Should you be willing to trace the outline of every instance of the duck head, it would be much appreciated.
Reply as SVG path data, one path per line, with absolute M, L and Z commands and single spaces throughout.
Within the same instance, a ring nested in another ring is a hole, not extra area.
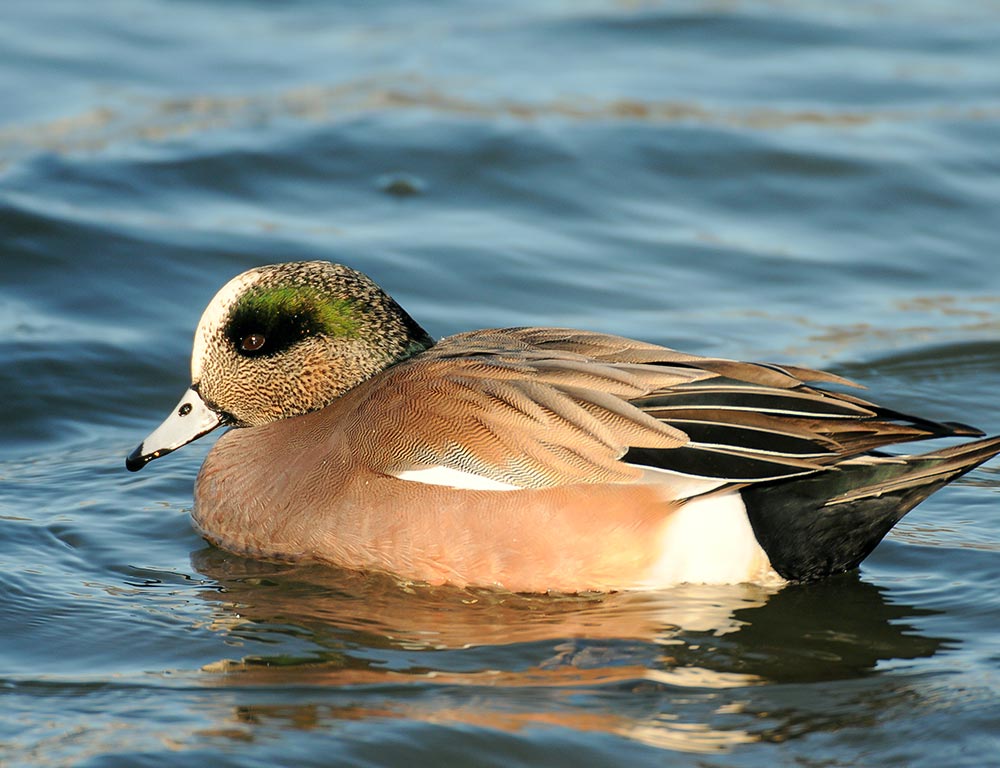
M 434 340 L 387 294 L 367 276 L 345 266 L 321 261 L 287 263 L 254 268 L 232 279 L 214 297 L 202 315 L 195 334 L 191 363 L 191 385 L 166 420 L 127 457 L 126 467 L 133 471 L 221 426 L 252 427 L 318 410 L 385 368 L 432 346 Z

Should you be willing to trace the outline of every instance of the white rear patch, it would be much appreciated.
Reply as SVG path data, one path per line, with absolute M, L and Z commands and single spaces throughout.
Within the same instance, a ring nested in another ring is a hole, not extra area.
M 429 468 L 414 470 L 407 470 L 394 475 L 399 479 L 412 482 L 452 487 L 457 489 L 503 491 L 521 490 L 520 487 L 496 481 L 486 477 L 442 466 L 434 466 Z
M 745 582 L 762 583 L 782 583 L 782 579 L 771 567 L 768 557 L 757 541 L 746 514 L 746 508 L 738 491 L 692 499 L 669 516 L 660 532 L 660 557 L 650 570 L 647 580 L 648 587 L 665 587 L 682 583 L 733 584 Z

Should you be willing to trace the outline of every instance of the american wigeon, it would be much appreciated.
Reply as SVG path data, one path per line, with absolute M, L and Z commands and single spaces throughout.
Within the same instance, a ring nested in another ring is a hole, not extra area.
M 296 262 L 251 269 L 227 283 L 207 307 L 196 330 L 191 364 L 192 384 L 170 416 L 126 460 L 132 471 L 220 426 L 232 426 L 209 452 L 195 485 L 194 523 L 205 538 L 223 548 L 263 558 L 324 561 L 351 569 L 387 571 L 413 581 L 497 586 L 516 591 L 575 591 L 662 587 L 684 582 L 724 583 L 814 579 L 856 567 L 905 513 L 937 489 L 1000 452 L 1000 437 L 982 439 L 920 455 L 887 455 L 876 450 L 890 444 L 936 437 L 981 437 L 983 433 L 961 424 L 931 422 L 809 384 L 850 385 L 838 376 L 805 368 L 706 358 L 620 337 L 557 328 L 507 328 L 469 332 L 434 341 L 398 304 L 364 274 L 327 262 Z

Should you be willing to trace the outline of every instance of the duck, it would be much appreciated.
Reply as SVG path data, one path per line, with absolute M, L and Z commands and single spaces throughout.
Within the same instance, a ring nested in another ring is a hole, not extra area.
M 527 593 L 572 593 L 667 588 L 680 584 L 773 584 L 817 580 L 857 568 L 902 517 L 930 494 L 1000 453 L 1000 439 L 964 424 L 921 419 L 865 400 L 849 391 L 859 385 L 838 375 L 810 368 L 702 356 L 600 332 L 548 327 L 510 327 L 470 331 L 435 340 L 371 278 L 349 267 L 325 261 L 298 261 L 255 267 L 226 282 L 203 312 L 194 335 L 190 386 L 167 418 L 125 460 L 132 472 L 220 427 L 227 427 L 207 455 L 195 481 L 192 518 L 195 529 L 211 544 L 246 557 L 288 562 L 315 562 L 357 571 L 387 574 L 408 583 L 492 588 Z M 946 437 L 966 440 L 922 454 L 886 453 L 887 446 Z

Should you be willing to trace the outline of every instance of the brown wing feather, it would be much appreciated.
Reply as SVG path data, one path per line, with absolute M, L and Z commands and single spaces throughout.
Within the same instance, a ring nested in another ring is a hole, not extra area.
M 553 328 L 512 328 L 471 332 L 443 339 L 434 347 L 366 383 L 368 395 L 360 401 L 349 429 L 354 443 L 370 467 L 389 474 L 440 465 L 530 489 L 573 483 L 632 482 L 641 477 L 641 468 L 621 460 L 736 482 L 758 481 L 803 474 L 882 445 L 950 433 L 947 426 L 905 417 L 857 398 L 807 386 L 806 380 L 849 385 L 849 380 L 820 371 L 702 357 L 616 336 Z
M 685 434 L 627 403 L 627 398 L 651 386 L 638 387 L 634 377 L 605 364 L 528 355 L 520 357 L 507 351 L 503 358 L 479 354 L 469 357 L 427 355 L 399 364 L 371 383 L 367 399 L 358 406 L 351 437 L 372 467 L 389 474 L 438 465 L 478 474 L 497 481 L 535 489 L 576 482 L 627 482 L 637 479 L 640 470 L 617 461 L 632 444 L 664 450 L 685 444 Z M 692 377 L 665 371 L 659 379 L 666 386 Z M 655 381 L 655 371 L 641 373 Z

